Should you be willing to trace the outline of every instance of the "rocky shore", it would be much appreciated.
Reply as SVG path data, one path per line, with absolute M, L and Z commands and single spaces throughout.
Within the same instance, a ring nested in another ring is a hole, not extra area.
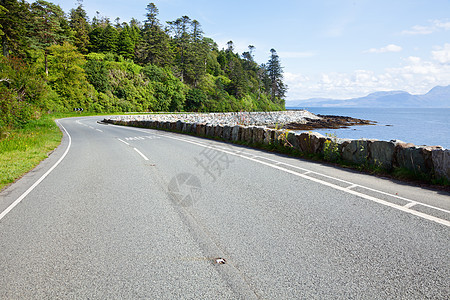
M 327 129 L 332 129 L 347 128 L 351 126 L 360 125 L 374 125 L 378 122 L 373 121 L 343 116 L 325 115 L 316 115 L 320 118 L 309 119 L 311 118 L 306 118 L 306 122 L 302 123 L 293 122 L 287 124 L 283 126 L 283 129 L 300 130 Z

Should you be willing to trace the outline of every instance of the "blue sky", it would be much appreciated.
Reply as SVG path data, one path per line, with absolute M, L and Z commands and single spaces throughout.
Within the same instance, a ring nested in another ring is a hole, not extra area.
M 246 51 L 249 44 L 256 46 L 255 57 L 258 63 L 267 62 L 271 48 L 277 49 L 284 71 L 285 81 L 289 86 L 287 100 L 298 100 L 319 97 L 340 99 L 363 96 L 376 91 L 404 90 L 414 94 L 425 93 L 436 85 L 450 85 L 450 0 L 280 0 L 276 1 L 256 0 L 229 0 L 225 1 L 199 0 L 159 0 L 153 1 L 160 11 L 159 19 L 164 23 L 185 15 L 200 22 L 206 36 L 214 39 L 222 49 L 230 39 L 239 53 Z M 133 17 L 143 22 L 146 5 L 152 1 L 130 0 L 124 1 L 108 0 L 84 0 L 83 5 L 91 19 L 98 12 L 114 21 L 116 17 L 127 22 Z M 53 0 L 67 12 L 76 6 L 76 0 Z

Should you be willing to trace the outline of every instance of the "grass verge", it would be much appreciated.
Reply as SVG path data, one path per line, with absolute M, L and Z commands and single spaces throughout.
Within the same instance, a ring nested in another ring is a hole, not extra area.
M 44 116 L 38 120 L 34 120 L 30 122 L 23 128 L 10 130 L 4 133 L 0 141 L 0 190 L 25 174 L 38 165 L 43 159 L 47 158 L 49 153 L 57 147 L 61 143 L 62 134 L 51 116 Z

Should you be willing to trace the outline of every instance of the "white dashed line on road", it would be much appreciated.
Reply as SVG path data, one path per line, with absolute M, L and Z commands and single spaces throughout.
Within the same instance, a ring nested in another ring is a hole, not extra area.
M 127 145 L 131 145 L 130 144 L 126 142 L 119 138 L 118 139 L 118 140 Z
M 135 151 L 142 156 L 144 160 L 148 161 L 149 159 L 141 152 L 136 148 L 134 148 Z

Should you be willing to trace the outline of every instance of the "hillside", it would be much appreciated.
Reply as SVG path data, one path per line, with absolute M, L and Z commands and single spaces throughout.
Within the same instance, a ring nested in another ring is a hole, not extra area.
M 315 98 L 304 100 L 290 101 L 286 102 L 286 107 L 368 107 L 402 108 L 450 108 L 450 85 L 448 86 L 436 86 L 427 93 L 423 95 L 413 95 L 407 92 L 402 91 L 375 92 L 363 97 L 342 100 L 321 98 Z

